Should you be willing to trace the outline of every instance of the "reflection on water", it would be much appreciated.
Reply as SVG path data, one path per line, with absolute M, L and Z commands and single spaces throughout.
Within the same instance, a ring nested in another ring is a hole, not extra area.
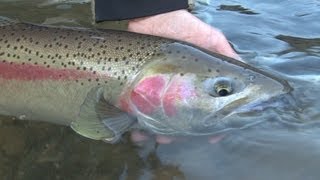
M 249 63 L 267 68 L 278 73 L 290 82 L 294 89 L 291 95 L 294 106 L 282 106 L 278 108 L 269 109 L 267 113 L 269 120 L 256 126 L 228 134 L 221 142 L 214 144 L 209 144 L 206 138 L 197 137 L 167 145 L 159 145 L 152 141 L 139 145 L 133 145 L 126 136 L 119 144 L 112 145 L 86 139 L 72 132 L 69 128 L 45 123 L 33 122 L 15 121 L 7 117 L 0 117 L 0 179 L 141 179 L 220 179 L 227 180 L 235 179 L 258 180 L 280 179 L 285 180 L 320 179 L 319 165 L 320 159 L 320 99 L 320 23 L 316 20 L 320 15 L 319 9 L 320 1 L 258 1 L 254 0 L 246 1 L 211 1 L 210 6 L 198 4 L 196 10 L 199 17 L 209 23 L 223 30 L 236 49 Z M 36 23 L 59 24 L 78 26 L 97 26 L 90 23 L 91 17 L 89 4 L 57 4 L 41 6 L 42 0 L 18 1 L 0 0 L 0 9 L 1 15 Z M 102 24 L 98 27 L 111 26 Z

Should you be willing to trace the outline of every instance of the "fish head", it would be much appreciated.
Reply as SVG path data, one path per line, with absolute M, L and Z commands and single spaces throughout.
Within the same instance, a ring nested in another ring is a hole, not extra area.
M 156 60 L 145 67 L 137 77 L 130 91 L 129 97 L 131 106 L 134 110 L 139 122 L 144 128 L 160 134 L 189 135 L 206 135 L 219 133 L 230 129 L 239 128 L 255 123 L 255 121 L 237 121 L 237 114 L 256 110 L 253 106 L 290 91 L 290 87 L 287 82 L 277 78 L 261 70 L 252 67 L 242 62 L 220 55 L 198 49 L 192 46 L 178 43 L 174 43 L 166 47 L 162 55 L 158 56 Z

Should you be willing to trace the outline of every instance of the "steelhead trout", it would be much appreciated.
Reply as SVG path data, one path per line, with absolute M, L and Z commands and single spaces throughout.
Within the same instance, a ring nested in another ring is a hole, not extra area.
M 163 38 L 121 31 L 42 26 L 17 22 L 2 18 L 0 22 L 0 114 L 14 116 L 22 119 L 46 121 L 68 125 L 78 133 L 89 138 L 113 142 L 132 127 L 144 129 L 154 133 L 172 135 L 205 135 L 212 134 L 232 128 L 239 128 L 249 124 L 238 122 L 234 123 L 233 115 L 251 105 L 267 100 L 277 95 L 287 93 L 291 89 L 287 82 L 265 72 L 233 59 L 201 49 L 185 43 Z

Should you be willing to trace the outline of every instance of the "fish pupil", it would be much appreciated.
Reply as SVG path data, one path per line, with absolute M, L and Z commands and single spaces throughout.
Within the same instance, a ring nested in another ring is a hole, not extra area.
M 227 96 L 229 93 L 230 92 L 226 89 L 220 89 L 218 92 L 219 96 Z

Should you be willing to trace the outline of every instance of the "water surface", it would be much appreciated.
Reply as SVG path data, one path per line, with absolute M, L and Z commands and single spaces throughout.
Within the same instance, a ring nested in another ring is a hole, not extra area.
M 87 139 L 78 135 L 67 127 L 45 123 L 13 120 L 7 117 L 0 117 L 0 179 L 32 180 L 37 179 L 94 179 L 98 180 L 107 179 L 211 179 L 230 180 L 234 179 L 257 180 L 279 179 L 284 180 L 320 180 L 320 123 L 320 24 L 318 20 L 320 16 L 320 1 L 316 0 L 303 1 L 293 0 L 267 1 L 250 0 L 246 1 L 230 0 L 212 0 L 209 5 L 198 3 L 194 12 L 201 19 L 223 31 L 239 54 L 249 63 L 255 66 L 273 71 L 283 78 L 289 81 L 294 90 L 291 94 L 292 99 L 279 103 L 279 107 L 268 110 L 265 122 L 253 127 L 228 134 L 223 140 L 215 144 L 209 144 L 206 138 L 195 137 L 187 140 L 168 145 L 159 145 L 152 141 L 139 146 L 131 143 L 126 135 L 121 143 L 112 145 Z M 90 8 L 88 4 L 67 4 L 63 3 L 47 5 L 43 4 L 43 0 L 22 1 L 12 0 L 0 0 L 0 15 L 35 23 L 58 24 L 90 27 L 94 26 L 123 28 L 123 24 L 115 23 L 105 23 L 101 25 L 95 25 L 91 23 Z

